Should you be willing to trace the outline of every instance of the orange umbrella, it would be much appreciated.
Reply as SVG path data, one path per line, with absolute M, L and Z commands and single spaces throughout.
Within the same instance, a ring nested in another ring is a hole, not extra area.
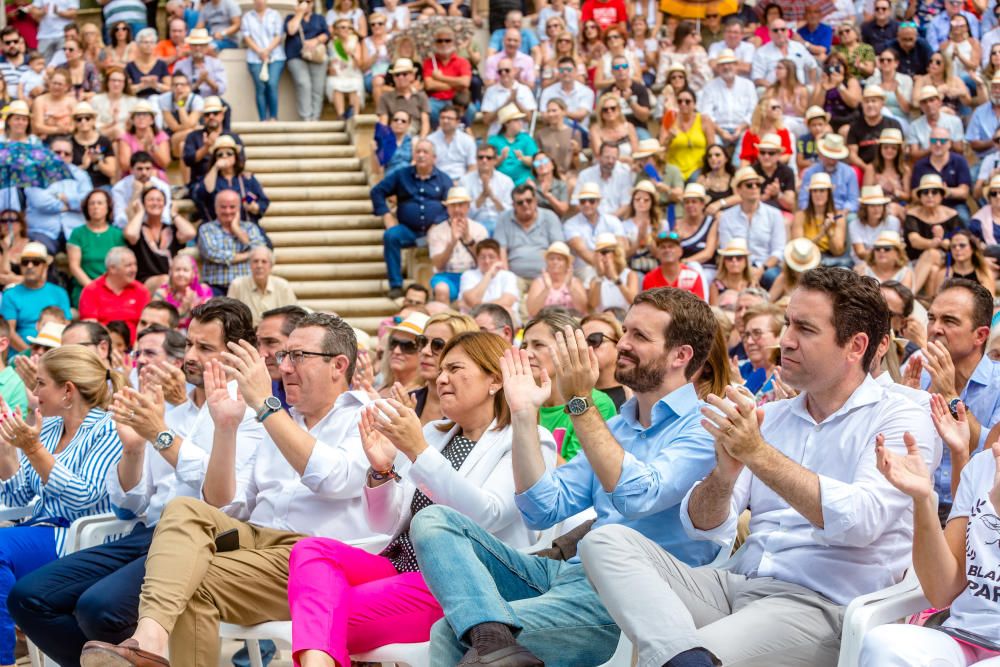
M 722 17 L 738 12 L 738 0 L 660 0 L 660 10 L 667 14 L 681 18 L 694 19 L 703 19 L 709 8 L 715 9 Z

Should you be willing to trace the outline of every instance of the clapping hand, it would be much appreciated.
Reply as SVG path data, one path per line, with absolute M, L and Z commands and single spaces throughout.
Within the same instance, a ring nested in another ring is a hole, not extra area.
M 410 393 L 406 391 L 402 384 L 396 381 L 390 389 L 390 396 L 402 405 L 409 409 L 414 410 L 416 409 L 416 401 Z
M 567 400 L 573 397 L 590 397 L 600 374 L 599 364 L 594 350 L 587 345 L 585 334 L 582 330 L 566 326 L 563 331 L 556 331 L 557 383 L 561 394 Z
M 783 381 L 781 374 L 781 367 L 779 366 L 775 368 L 772 377 L 772 384 L 775 394 L 775 399 L 780 400 L 789 399 L 798 396 L 799 392 Z
M 956 409 L 957 417 L 952 416 L 948 403 L 940 394 L 932 394 L 930 398 L 931 417 L 938 434 L 951 453 L 953 460 L 957 459 L 963 461 L 967 460 L 970 454 L 969 449 L 971 434 L 970 428 L 966 416 L 966 409 L 963 402 L 959 402 Z
M 547 372 L 543 367 L 541 371 L 541 387 L 535 382 L 530 365 L 529 354 L 526 350 L 519 350 L 512 348 L 506 350 L 500 360 L 500 365 L 503 382 L 504 396 L 512 414 L 527 412 L 537 415 L 538 411 L 550 397 L 552 384 Z
M 919 356 L 913 355 L 910 359 L 906 366 L 905 372 L 901 379 L 901 384 L 914 389 L 920 389 L 922 369 L 923 369 L 923 358 Z
M 909 432 L 905 432 L 903 438 L 907 452 L 904 457 L 889 450 L 885 445 L 885 439 L 882 434 L 876 435 L 876 453 L 877 467 L 884 477 L 897 489 L 915 500 L 927 499 L 933 491 L 933 483 L 927 467 L 920 453 L 915 439 Z M 994 442 L 994 451 L 997 452 L 997 446 Z
M 393 399 L 378 400 L 374 405 L 374 428 L 388 439 L 396 448 L 413 461 L 428 447 L 424 438 L 422 425 L 414 410 Z
M 164 420 L 165 402 L 162 390 L 159 386 L 154 384 L 142 392 L 127 386 L 115 394 L 110 410 L 115 421 L 131 428 L 140 436 L 149 441 L 154 441 L 158 433 L 168 430 Z
M 227 343 L 228 352 L 222 352 L 222 365 L 227 377 L 237 381 L 239 391 L 247 405 L 257 413 L 265 401 L 271 394 L 272 387 L 270 375 L 263 359 L 255 347 L 245 340 Z
M 42 447 L 39 438 L 42 427 L 42 416 L 39 409 L 35 408 L 33 415 L 34 419 L 32 424 L 27 423 L 22 416 L 20 406 L 12 412 L 4 399 L 0 398 L 0 440 L 22 451 L 27 455 Z
M 760 449 L 766 445 L 759 429 L 764 419 L 764 412 L 756 406 L 753 397 L 734 387 L 727 387 L 725 398 L 712 394 L 707 395 L 706 401 L 711 407 L 705 406 L 700 410 L 705 418 L 700 421 L 702 425 L 731 458 L 744 464 Z
M 397 455 L 397 450 L 387 437 L 376 429 L 376 419 L 375 414 L 379 409 L 374 404 L 366 406 L 362 411 L 359 426 L 359 430 L 364 451 L 372 469 L 381 472 L 390 470 Z
M 18 355 L 14 357 L 14 363 L 15 371 L 21 379 L 29 393 L 33 392 L 37 385 L 37 359 L 32 356 Z
M 140 372 L 140 384 L 143 388 L 157 385 L 161 388 L 165 401 L 175 406 L 183 403 L 187 400 L 186 389 L 186 378 L 183 371 L 175 365 L 163 360 L 159 360 L 145 365 Z
M 233 430 L 237 428 L 244 418 L 247 406 L 239 395 L 234 399 L 229 393 L 225 371 L 218 360 L 210 360 L 205 366 L 203 374 L 206 402 L 214 424 L 218 428 Z
M 942 343 L 931 340 L 923 350 L 924 358 L 924 365 L 931 377 L 931 390 L 949 399 L 958 396 L 955 384 L 955 367 L 949 351 Z
M 375 375 L 369 352 L 366 350 L 359 350 L 358 353 L 353 381 L 354 389 L 365 392 L 372 400 L 377 400 L 380 396 L 374 388 Z

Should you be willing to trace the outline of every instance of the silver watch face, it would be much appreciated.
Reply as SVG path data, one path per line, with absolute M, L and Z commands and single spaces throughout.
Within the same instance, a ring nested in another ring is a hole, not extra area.
M 174 443 L 174 434 L 169 431 L 165 431 L 157 434 L 156 440 L 154 444 L 156 448 L 160 450 L 168 448 Z
M 569 412 L 574 415 L 579 415 L 584 413 L 588 409 L 588 404 L 585 399 L 578 397 L 572 397 L 567 405 Z
M 281 410 L 282 406 L 280 401 L 276 396 L 271 396 L 264 400 L 264 406 L 268 409 L 274 411 Z

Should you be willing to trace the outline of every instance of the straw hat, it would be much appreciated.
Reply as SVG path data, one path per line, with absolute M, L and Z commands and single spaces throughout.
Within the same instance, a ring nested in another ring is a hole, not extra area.
M 560 255 L 572 261 L 573 257 L 571 251 L 567 244 L 561 241 L 556 241 L 551 243 L 544 253 L 545 256 L 552 254 Z
M 782 151 L 783 147 L 781 142 L 781 138 L 777 134 L 769 133 L 762 136 L 757 146 L 758 151 L 763 150 L 773 150 Z
M 807 123 L 816 118 L 822 118 L 828 121 L 830 120 L 830 114 L 828 113 L 822 108 L 818 106 L 812 106 L 807 109 L 805 116 L 805 119 Z
M 31 116 L 31 112 L 27 103 L 22 100 L 14 100 L 4 108 L 4 115 L 7 116 L 14 115 Z
M 836 133 L 827 133 L 821 139 L 817 147 L 819 154 L 830 159 L 841 160 L 848 157 L 849 151 L 846 145 L 844 137 Z
M 896 248 L 901 255 L 905 253 L 905 246 L 899 233 L 892 230 L 884 230 L 877 236 L 873 243 L 873 247 L 883 247 L 890 246 Z
M 734 256 L 750 256 L 747 240 L 743 238 L 732 238 L 724 247 L 718 250 L 718 254 L 725 257 Z
M 883 189 L 880 185 L 862 186 L 860 198 L 860 204 L 865 205 L 885 205 L 891 202 L 891 198 L 885 196 Z
M 817 245 L 810 240 L 804 237 L 793 240 L 786 245 L 784 251 L 784 259 L 789 268 L 801 273 L 817 267 L 820 263 L 821 259 L 821 253 Z
M 753 180 L 763 181 L 763 177 L 759 174 L 752 167 L 746 166 L 748 167 L 743 167 L 737 170 L 732 180 L 732 185 L 734 188 L 746 181 Z
M 668 67 L 667 73 L 669 78 L 669 74 L 675 72 L 679 72 L 684 73 L 687 77 L 687 70 L 684 64 L 675 62 Z
M 639 141 L 636 151 L 633 152 L 632 157 L 640 159 L 652 156 L 662 152 L 662 147 L 656 138 L 651 138 L 649 139 L 644 139 Z
M 689 183 L 685 188 L 681 199 L 701 199 L 702 201 L 707 203 L 710 199 L 703 185 L 699 183 Z
M 996 71 L 990 81 L 990 85 L 1000 85 L 1000 71 Z
M 603 233 L 598 235 L 595 241 L 595 251 L 600 251 L 607 248 L 615 248 L 619 246 L 618 238 L 612 233 Z
M 206 45 L 211 43 L 212 39 L 208 32 L 208 30 L 204 28 L 194 28 L 185 39 L 185 43 L 189 45 Z
M 224 110 L 224 106 L 220 97 L 216 96 L 211 96 L 204 99 L 203 113 L 220 112 Z
M 31 258 L 42 259 L 46 261 L 47 263 L 52 261 L 52 258 L 49 254 L 45 245 L 37 241 L 33 241 L 26 244 L 23 249 L 21 255 L 21 259 Z
M 390 70 L 390 73 L 395 74 L 410 72 L 416 71 L 413 61 L 408 58 L 398 58 L 395 62 Z
M 917 187 L 913 192 L 918 193 L 924 190 L 935 189 L 946 190 L 946 185 L 938 174 L 925 174 L 921 178 Z
M 56 348 L 60 347 L 62 333 L 66 326 L 65 324 L 54 322 L 46 322 L 40 331 L 34 336 L 27 336 L 26 339 L 29 344 L 34 345 L 39 345 L 51 348 Z
M 872 84 L 864 87 L 862 98 L 869 98 L 876 97 L 884 99 L 886 98 L 886 94 L 882 87 L 876 84 Z
M 371 349 L 371 336 L 365 331 L 352 327 L 356 338 L 358 350 L 364 350 L 366 351 Z
M 989 191 L 996 190 L 1000 190 L 1000 174 L 992 178 L 989 183 L 987 190 Z
M 888 144 L 903 145 L 903 135 L 901 130 L 897 128 L 884 128 L 882 131 L 877 141 L 878 144 Z
M 656 200 L 657 192 L 654 184 L 649 179 L 644 179 L 635 184 L 630 194 L 634 195 L 635 193 L 640 191 L 648 194 Z
M 722 50 L 716 60 L 716 65 L 721 65 L 734 63 L 738 62 L 735 52 L 731 49 L 726 48 Z
M 824 171 L 821 171 L 813 174 L 808 185 L 808 190 L 827 189 L 829 190 L 833 188 L 832 180 L 829 174 Z
M 463 203 L 468 203 L 472 201 L 472 199 L 468 192 L 464 187 L 457 186 L 449 189 L 444 204 L 447 205 Z
M 389 328 L 390 331 L 396 331 L 410 333 L 414 335 L 418 335 L 422 334 L 428 320 L 429 316 L 420 312 L 411 312 L 404 320 L 397 325 Z
M 96 116 L 96 113 L 93 107 L 86 101 L 81 101 L 75 105 L 72 113 L 72 117 L 85 116 Z
M 525 118 L 525 114 L 514 104 L 508 104 L 500 109 L 498 113 L 498 121 L 501 126 L 512 120 L 521 119 Z
M 591 199 L 602 199 L 601 191 L 598 184 L 593 182 L 587 182 L 582 185 L 580 192 L 578 196 L 578 200 Z
M 220 135 L 211 148 L 211 152 L 214 153 L 222 149 L 230 149 L 238 152 L 239 146 L 233 137 L 229 135 Z
M 918 91 L 917 98 L 917 102 L 921 103 L 929 99 L 940 98 L 941 94 L 935 86 L 929 85 L 925 85 Z
M 130 112 L 130 116 L 142 113 L 146 113 L 155 116 L 156 112 L 150 103 L 144 100 L 139 100 L 133 107 Z

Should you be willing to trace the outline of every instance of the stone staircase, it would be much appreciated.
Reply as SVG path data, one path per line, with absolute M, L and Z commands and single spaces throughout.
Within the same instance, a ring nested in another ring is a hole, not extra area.
M 259 179 L 272 203 L 261 223 L 273 242 L 276 255 L 275 273 L 291 282 L 301 304 L 314 310 L 337 313 L 359 329 L 374 333 L 381 319 L 398 311 L 396 304 L 384 296 L 388 288 L 382 252 L 382 221 L 373 215 L 366 175 L 357 154 L 355 142 L 342 121 L 313 122 L 235 122 L 232 129 L 243 139 L 247 156 L 247 169 Z

